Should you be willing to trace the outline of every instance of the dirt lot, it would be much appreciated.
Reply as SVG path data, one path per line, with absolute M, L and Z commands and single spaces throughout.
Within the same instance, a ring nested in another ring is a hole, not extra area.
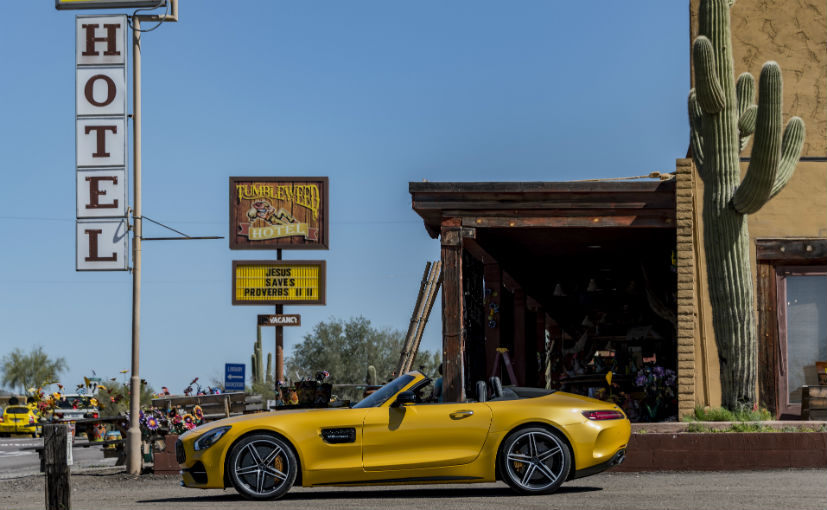
M 72 509 L 108 509 L 218 509 L 239 508 L 320 509 L 382 509 L 402 507 L 406 509 L 534 509 L 648 509 L 827 509 L 827 470 L 801 470 L 733 472 L 647 473 L 608 473 L 569 482 L 552 496 L 517 497 L 503 484 L 455 485 L 436 485 L 411 487 L 295 488 L 280 502 L 254 502 L 243 500 L 232 490 L 196 490 L 179 487 L 177 477 L 148 475 L 137 477 L 127 475 L 119 467 L 72 475 Z M 39 474 L 0 481 L 0 510 L 43 509 L 45 479 Z

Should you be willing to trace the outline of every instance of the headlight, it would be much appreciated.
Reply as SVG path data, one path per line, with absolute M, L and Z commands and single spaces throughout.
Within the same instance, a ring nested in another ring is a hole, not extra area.
M 229 425 L 224 427 L 220 427 L 209 431 L 205 433 L 194 442 L 193 447 L 194 451 L 199 451 L 207 449 L 220 439 L 231 427 Z

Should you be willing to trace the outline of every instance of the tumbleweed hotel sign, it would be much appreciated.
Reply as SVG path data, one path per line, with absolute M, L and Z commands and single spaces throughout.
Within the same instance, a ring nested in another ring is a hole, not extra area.
M 230 231 L 229 235 L 230 249 L 327 249 L 329 225 L 328 205 L 329 183 L 327 177 L 230 177 L 229 202 Z

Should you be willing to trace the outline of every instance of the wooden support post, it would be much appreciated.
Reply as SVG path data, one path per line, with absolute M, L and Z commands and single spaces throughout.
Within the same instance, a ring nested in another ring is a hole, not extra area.
M 494 327 L 489 323 L 489 319 L 492 315 L 489 307 L 484 311 L 485 317 L 484 321 L 485 325 L 486 374 L 492 373 L 498 347 L 500 347 L 500 316 L 499 311 L 493 314 Z M 497 263 L 487 263 L 484 267 L 484 277 L 486 292 L 490 291 L 487 297 L 488 307 L 494 306 L 495 310 L 499 310 L 501 304 L 502 286 L 502 275 L 500 267 Z
M 275 335 L 276 343 L 275 350 L 276 360 L 274 389 L 277 396 L 279 389 L 279 382 L 284 381 L 284 367 L 283 346 L 284 342 L 283 335 L 283 326 L 277 326 Z M 280 315 L 284 313 L 284 305 L 275 305 L 276 314 Z M 277 260 L 282 260 L 282 249 L 277 249 Z
M 67 510 L 71 508 L 71 489 L 70 470 L 67 457 L 67 448 L 71 447 L 68 436 L 69 430 L 66 424 L 45 424 L 43 428 L 44 438 L 44 465 L 46 477 L 45 493 L 46 505 L 46 510 Z
M 538 354 L 538 359 L 539 361 L 534 369 L 537 373 L 536 379 L 537 383 L 536 386 L 544 388 L 546 387 L 545 369 L 546 361 L 545 334 L 546 314 L 544 309 L 541 307 L 537 309 L 535 332 L 536 338 L 536 351 Z
M 276 382 L 276 390 L 277 390 L 279 382 L 284 381 L 284 358 L 283 349 L 284 343 L 283 326 L 276 326 L 276 360 L 275 373 L 274 377 Z M 277 305 L 277 314 L 283 314 L 283 305 Z
M 523 289 L 519 288 L 514 291 L 514 298 L 513 347 L 513 361 L 517 378 L 517 386 L 525 385 L 526 363 L 526 296 Z
M 456 225 L 451 225 L 450 220 L 446 220 L 443 224 L 441 231 L 441 256 L 443 268 L 443 402 L 461 402 L 465 401 L 463 356 L 465 351 L 463 320 L 462 247 L 461 227 L 456 219 Z

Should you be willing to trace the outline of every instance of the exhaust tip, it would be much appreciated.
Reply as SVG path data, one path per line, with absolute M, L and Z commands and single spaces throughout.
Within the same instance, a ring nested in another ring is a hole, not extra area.
M 611 465 L 614 466 L 620 465 L 625 459 L 626 454 L 625 449 L 622 449 L 615 454 L 611 462 Z

